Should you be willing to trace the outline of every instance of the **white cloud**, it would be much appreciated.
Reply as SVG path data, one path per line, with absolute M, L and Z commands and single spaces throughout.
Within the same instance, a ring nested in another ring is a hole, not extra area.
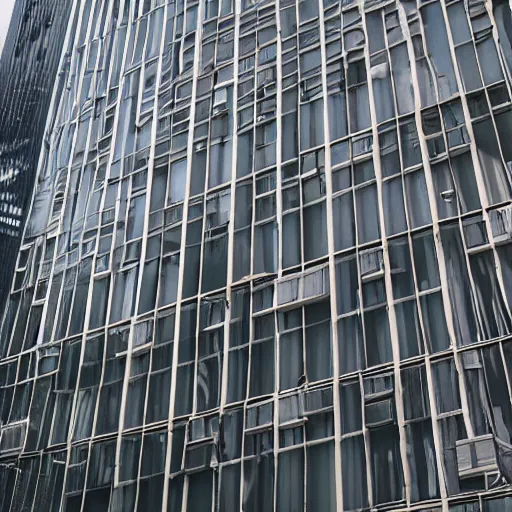
M 0 11 L 0 55 L 1 55 L 8 29 L 11 18 L 13 8 L 16 0 L 0 0 L 2 4 Z

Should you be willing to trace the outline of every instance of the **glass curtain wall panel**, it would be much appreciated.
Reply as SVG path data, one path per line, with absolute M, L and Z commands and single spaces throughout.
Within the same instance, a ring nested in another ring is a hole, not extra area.
M 69 3 L 69 22 L 54 57 L 60 69 L 44 95 L 42 73 L 39 94 L 53 105 L 39 116 L 44 144 L 19 147 L 19 154 L 33 162 L 34 192 L 26 187 L 28 220 L 18 225 L 21 246 L 10 251 L 15 261 L 0 322 L 0 511 L 211 512 L 509 511 L 512 490 L 506 480 L 507 445 L 512 444 L 512 188 L 511 13 L 509 4 L 479 0 L 362 0 L 77 0 Z M 9 106 L 22 93 L 2 75 Z M 51 28 L 60 20 L 56 0 L 46 10 Z
M 64 66 L 65 57 L 62 50 L 70 24 L 70 15 L 73 2 L 65 0 L 47 0 L 35 2 L 27 0 L 8 1 L 6 11 L 12 10 L 12 17 L 0 60 L 0 257 L 3 263 L 0 272 L 0 308 L 3 308 L 8 296 L 16 262 L 16 257 L 22 240 L 24 224 L 31 202 L 33 188 L 35 184 L 42 145 L 48 141 L 45 131 L 47 121 L 52 122 L 55 104 L 53 97 L 61 94 L 66 84 L 63 75 L 58 73 L 60 62 Z M 40 234 L 44 231 L 45 221 L 41 219 L 42 224 Z M 72 26 L 76 26 L 76 18 Z

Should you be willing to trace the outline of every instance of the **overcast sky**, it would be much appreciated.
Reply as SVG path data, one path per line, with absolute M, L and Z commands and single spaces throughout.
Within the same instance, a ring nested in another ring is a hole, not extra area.
M 0 14 L 0 54 L 1 54 L 3 46 L 6 36 L 8 29 L 15 0 L 0 0 L 1 5 Z

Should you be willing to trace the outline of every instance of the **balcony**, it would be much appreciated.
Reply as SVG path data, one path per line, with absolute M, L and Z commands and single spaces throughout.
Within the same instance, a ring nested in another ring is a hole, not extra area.
M 512 205 L 507 205 L 509 206 L 489 211 L 489 221 L 490 219 L 492 233 L 495 244 L 500 244 L 509 242 L 512 238 Z
M 311 302 L 322 299 L 329 295 L 330 286 L 329 283 L 329 272 L 327 266 L 322 266 L 309 269 L 301 273 L 294 274 L 280 279 L 277 283 L 277 295 L 278 307 L 286 307 L 291 306 L 296 307 L 304 303 Z
M 456 449 L 459 478 L 462 479 L 480 475 L 498 470 L 495 443 L 492 435 L 485 435 L 474 438 L 461 440 L 456 442 Z

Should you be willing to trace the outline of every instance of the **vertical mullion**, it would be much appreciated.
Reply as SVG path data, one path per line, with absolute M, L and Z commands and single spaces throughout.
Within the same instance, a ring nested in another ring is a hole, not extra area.
M 417 78 L 416 59 L 407 21 L 407 15 L 403 5 L 398 5 L 399 18 L 402 26 L 406 32 L 408 54 L 411 67 L 412 83 L 415 105 L 414 112 L 420 147 L 431 214 L 434 245 L 437 255 L 443 305 L 447 326 L 452 348 L 454 351 L 454 344 L 456 340 L 452 307 L 448 291 L 448 279 L 443 247 L 440 240 L 440 232 L 435 193 L 431 169 L 425 137 L 422 126 L 421 115 L 420 91 Z M 468 399 L 465 391 L 462 367 L 459 360 L 455 358 L 456 365 L 459 377 L 459 384 L 461 388 L 461 400 L 463 405 L 465 426 L 470 437 L 473 432 L 469 415 Z M 418 10 L 418 22 L 422 29 L 421 34 L 422 40 L 424 44 L 424 32 L 421 18 Z M 437 97 L 437 84 L 434 82 Z M 431 73 L 433 72 L 429 62 Z
M 416 305 L 425 357 L 425 366 L 431 414 L 431 420 L 436 457 L 437 472 L 440 486 L 440 495 L 443 500 L 447 497 L 447 491 L 442 459 L 442 447 L 440 441 L 440 436 L 435 399 L 435 395 L 430 358 L 431 354 L 426 342 L 425 330 L 422 310 L 418 294 L 418 285 L 414 257 L 408 208 L 407 209 L 408 199 L 406 192 L 404 176 L 404 167 L 402 153 L 402 143 L 399 130 L 399 124 L 395 123 L 397 133 L 397 137 L 399 152 L 399 159 L 401 167 L 400 178 L 402 182 L 404 202 L 404 210 L 406 219 L 407 231 L 407 246 L 409 251 L 413 281 L 414 291 L 414 300 Z M 395 86 L 394 79 L 391 79 L 396 116 L 398 117 L 397 90 Z M 387 33 L 385 37 L 386 50 L 392 77 L 392 64 Z M 444 127 L 443 122 L 443 134 L 445 134 Z
M 375 106 L 376 99 L 374 95 L 369 50 L 368 44 L 364 49 L 364 56 L 366 68 L 370 114 L 373 138 L 373 156 L 377 190 L 378 209 L 380 220 L 381 241 L 383 249 L 384 275 L 391 344 L 393 359 L 393 370 L 395 383 L 394 392 L 400 443 L 400 449 L 404 478 L 406 503 L 411 504 L 411 479 L 407 459 L 407 445 L 404 418 L 403 396 L 400 379 L 400 354 L 398 342 L 398 335 L 392 290 L 389 253 L 384 214 L 381 165 L 380 158 L 380 145 Z M 361 5 L 362 28 L 365 36 L 365 41 L 370 40 L 366 23 L 366 14 L 363 6 Z
M 230 188 L 230 213 L 228 231 L 227 268 L 226 291 L 226 302 L 224 328 L 224 336 L 221 391 L 219 403 L 220 403 L 219 413 L 223 415 L 227 400 L 229 361 L 229 356 L 231 320 L 231 309 L 229 306 L 232 302 L 233 267 L 235 256 L 235 247 L 234 243 L 235 229 L 236 187 L 237 181 L 237 158 L 238 136 L 238 82 L 239 68 L 238 64 L 239 56 L 239 45 L 241 0 L 235 0 L 233 13 L 235 25 L 234 30 L 233 78 L 233 88 L 232 107 L 233 111 L 232 134 L 232 168 Z
M 130 331 L 127 350 L 118 426 L 116 455 L 115 476 L 114 481 L 118 486 L 119 480 L 120 461 L 126 404 L 129 386 L 133 348 L 133 341 L 135 320 L 138 310 L 143 274 L 148 235 L 152 177 L 153 179 L 154 157 L 155 145 L 151 144 L 148 164 L 147 175 L 145 207 L 144 222 L 141 245 L 141 249 L 138 264 L 137 284 L 135 294 L 134 314 L 130 319 Z M 137 99 L 136 126 L 140 119 L 140 108 L 142 101 L 146 64 L 144 59 L 148 36 L 147 31 L 142 50 L 142 61 L 140 67 L 139 87 Z M 133 196 L 132 187 L 133 173 L 123 179 L 129 179 L 129 188 L 125 215 L 128 219 L 131 200 Z M 156 139 L 157 107 L 157 101 L 155 101 L 152 123 L 152 141 Z M 159 58 L 157 77 L 155 88 L 155 99 L 158 94 L 159 83 L 158 79 L 161 71 L 161 59 Z M 124 236 L 124 251 L 126 254 L 127 243 L 126 238 L 127 234 L 125 229 Z M 137 135 L 136 133 L 134 145 L 134 154 L 136 154 Z M 148 28 L 150 23 L 150 14 L 146 14 Z M 140 21 L 137 21 L 137 37 L 140 27 Z M 123 178 L 120 182 L 122 188 Z M 165 28 L 161 34 L 165 34 Z M 134 43 L 137 44 L 137 38 Z
M 147 174 L 145 209 L 145 213 L 140 261 L 136 299 L 134 308 L 136 316 L 138 313 L 140 296 L 145 264 L 149 231 L 150 208 L 156 145 L 151 143 Z M 158 96 L 160 88 L 165 40 L 168 4 L 166 2 L 163 7 L 157 7 L 163 10 L 161 38 L 155 83 L 153 114 L 151 133 L 151 141 L 156 141 L 158 118 Z M 124 417 L 127 395 L 129 387 L 131 362 L 133 351 L 134 326 L 132 317 L 131 333 L 129 338 L 127 358 L 125 370 L 125 379 L 123 385 L 122 403 L 120 408 L 119 429 L 117 445 L 117 452 L 119 456 L 122 445 L 122 428 L 124 424 Z M 142 422 L 145 426 L 145 417 L 149 392 L 149 387 L 153 356 L 154 341 L 149 354 L 149 364 L 146 376 L 146 388 L 145 392 Z M 139 456 L 139 467 L 137 475 L 137 485 L 135 501 L 135 507 L 137 507 L 140 491 L 140 476 L 142 468 L 142 460 L 145 436 L 141 432 L 141 446 Z M 144 77 L 141 78 L 139 86 L 139 106 L 141 105 L 142 93 L 144 85 Z M 157 10 L 152 10 L 151 14 L 147 14 L 148 20 L 148 31 L 150 26 L 151 18 Z M 146 39 L 142 55 L 144 60 L 148 41 L 148 34 L 146 34 Z M 154 333 L 156 328 L 156 312 L 152 314 Z M 116 462 L 116 471 L 119 472 L 120 462 L 118 456 Z M 160 251 L 162 251 L 163 243 L 163 235 L 162 235 Z M 146 70 L 146 63 L 143 59 L 143 69 Z M 155 312 L 157 307 L 155 301 Z
M 202 23 L 204 4 L 201 0 L 198 7 L 197 16 L 198 23 L 196 29 L 195 39 L 194 62 L 192 73 L 192 90 L 190 100 L 190 107 L 187 149 L 187 172 L 184 201 L 180 250 L 180 259 L 176 307 L 175 326 L 171 383 L 168 423 L 169 430 L 164 477 L 164 484 L 162 504 L 162 512 L 167 510 L 169 486 L 172 439 L 172 424 L 174 417 L 174 410 L 177 388 L 176 376 L 177 376 L 180 322 L 184 275 L 184 257 L 185 253 L 189 203 L 190 199 L 191 174 L 192 170 L 192 159 L 194 148 L 194 123 L 196 106 L 197 86 L 200 62 L 200 47 L 202 31 Z M 185 475 L 183 486 L 183 510 L 186 510 L 186 495 L 188 487 L 188 477 Z M 184 40 L 185 34 L 180 37 Z
M 337 304 L 335 270 L 335 252 L 332 199 L 332 171 L 331 166 L 329 121 L 327 109 L 328 101 L 327 87 L 324 12 L 323 2 L 318 0 L 320 40 L 323 111 L 325 166 L 326 194 L 326 213 L 330 290 L 331 328 L 331 338 L 333 358 L 333 407 L 335 437 L 334 442 L 335 472 L 336 500 L 337 510 L 343 510 L 343 494 L 341 472 L 342 468 L 341 449 L 341 432 L 340 401 L 338 381 L 339 372 L 339 349 L 338 345 Z M 307 474 L 307 459 L 305 465 Z
M 277 275 L 278 279 L 282 276 L 283 260 L 283 231 L 282 178 L 281 174 L 282 156 L 282 51 L 280 7 L 280 1 L 276 0 L 275 4 L 276 34 L 276 118 L 276 186 L 274 191 L 276 203 L 276 224 L 278 232 L 278 262 Z M 279 402 L 280 378 L 280 348 L 279 315 L 277 308 L 278 302 L 277 298 L 278 288 L 277 281 L 274 281 L 273 290 L 274 322 L 274 362 L 274 382 L 273 425 L 274 443 L 273 447 L 274 455 L 274 468 L 273 511 L 277 512 L 278 503 L 277 498 L 278 494 L 279 456 Z

